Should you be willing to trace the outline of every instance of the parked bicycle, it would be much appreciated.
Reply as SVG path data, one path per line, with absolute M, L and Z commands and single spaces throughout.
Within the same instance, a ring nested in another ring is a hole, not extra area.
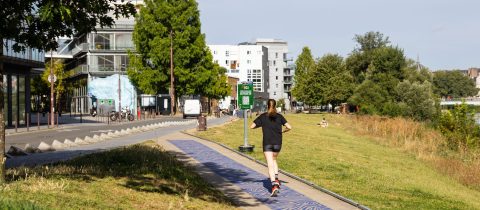
M 121 112 L 118 112 L 112 111 L 109 116 L 111 121 L 115 121 L 120 118 L 122 119 L 120 120 L 128 119 L 129 121 L 133 121 L 134 119 L 134 117 L 131 111 L 128 107 L 124 107 L 126 108 L 122 108 Z

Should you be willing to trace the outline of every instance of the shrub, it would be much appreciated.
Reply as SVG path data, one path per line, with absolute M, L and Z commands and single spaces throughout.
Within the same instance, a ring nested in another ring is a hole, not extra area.
M 438 124 L 438 128 L 447 139 L 447 144 L 450 149 L 455 150 L 479 149 L 480 132 L 480 128 L 477 124 L 474 117 L 475 111 L 464 103 L 460 105 L 456 105 L 453 110 L 448 110 L 441 114 Z

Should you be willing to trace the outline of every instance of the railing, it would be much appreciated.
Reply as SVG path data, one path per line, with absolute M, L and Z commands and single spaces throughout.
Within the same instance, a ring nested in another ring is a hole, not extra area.
M 80 65 L 76 67 L 74 69 L 70 70 L 72 73 L 71 72 L 72 76 L 74 76 L 82 74 L 88 74 L 88 66 L 86 65 Z
M 73 48 L 71 52 L 72 56 L 74 56 L 78 53 L 80 52 L 84 52 L 88 51 L 88 45 L 89 47 L 88 43 L 83 43 L 79 45 L 76 45 L 74 48 L 74 50 Z

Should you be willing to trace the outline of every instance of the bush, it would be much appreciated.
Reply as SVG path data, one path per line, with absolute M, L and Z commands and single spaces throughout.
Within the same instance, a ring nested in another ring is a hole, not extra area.
M 447 143 L 449 148 L 453 150 L 479 149 L 480 133 L 480 127 L 476 122 L 474 117 L 475 113 L 474 109 L 470 108 L 464 103 L 460 104 L 462 105 L 458 105 L 452 110 L 448 110 L 441 114 L 438 125 L 438 128 L 447 139 Z

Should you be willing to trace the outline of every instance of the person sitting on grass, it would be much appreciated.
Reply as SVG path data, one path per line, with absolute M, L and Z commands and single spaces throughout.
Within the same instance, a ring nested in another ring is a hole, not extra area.
M 324 128 L 328 127 L 328 123 L 325 119 L 324 117 L 322 121 L 320 122 L 322 123 L 317 123 L 317 125 L 319 125 L 323 128 Z

